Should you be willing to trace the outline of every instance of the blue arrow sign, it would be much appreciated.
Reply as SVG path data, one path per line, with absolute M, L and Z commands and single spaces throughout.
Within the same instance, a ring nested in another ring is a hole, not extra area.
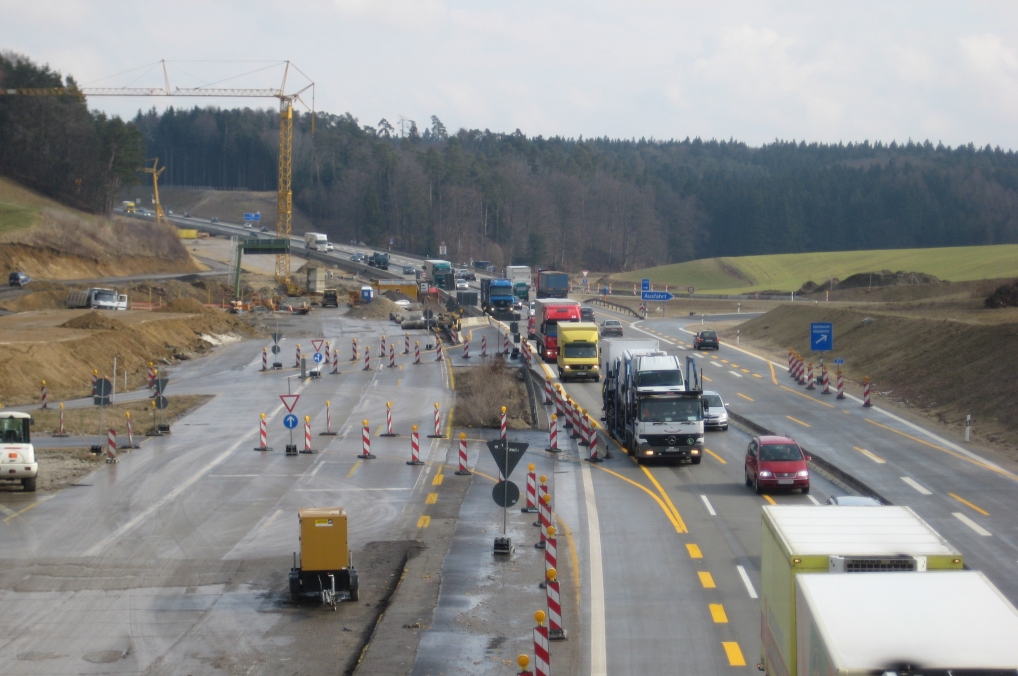
M 846 361 L 842 358 L 835 358 L 832 362 L 838 365 L 843 365 Z
M 283 419 L 284 428 L 293 429 L 298 426 L 298 417 L 292 414 L 287 414 Z
M 815 322 L 810 324 L 810 349 L 813 351 L 833 351 L 833 324 L 830 322 Z
M 651 290 L 650 278 L 645 278 L 641 280 L 641 291 L 647 292 Z
M 644 301 L 669 301 L 675 297 L 669 292 L 661 292 L 643 291 L 640 298 Z
M 255 213 L 244 213 L 244 221 L 260 221 L 260 211 Z
M 317 363 L 321 363 L 323 360 L 323 355 L 320 353 L 315 353 L 313 356 L 313 361 Z

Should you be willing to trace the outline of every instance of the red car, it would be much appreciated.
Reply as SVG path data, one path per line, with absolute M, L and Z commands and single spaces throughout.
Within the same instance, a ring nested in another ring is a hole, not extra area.
M 748 447 L 745 462 L 745 482 L 747 486 L 752 486 L 757 494 L 766 489 L 782 488 L 800 489 L 803 494 L 809 493 L 810 481 L 810 473 L 806 463 L 812 458 L 804 452 L 792 438 L 780 436 L 760 436 L 752 439 Z

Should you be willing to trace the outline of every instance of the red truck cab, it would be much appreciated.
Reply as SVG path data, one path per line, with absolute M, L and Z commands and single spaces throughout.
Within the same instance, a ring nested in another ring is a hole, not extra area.
M 558 355 L 557 323 L 570 321 L 577 322 L 581 321 L 579 301 L 564 299 L 539 299 L 535 301 L 536 327 L 536 340 L 540 356 L 547 362 L 556 362 Z

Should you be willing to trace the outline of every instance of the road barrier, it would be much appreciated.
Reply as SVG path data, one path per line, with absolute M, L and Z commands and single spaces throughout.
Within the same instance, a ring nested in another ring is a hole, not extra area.
M 464 346 L 462 358 L 465 359 L 470 359 L 469 350 L 469 334 L 466 334 L 464 340 Z
M 500 410 L 500 439 L 504 441 L 507 440 L 507 410 L 505 406 L 502 406 Z
M 436 361 L 443 361 L 444 357 L 443 356 L 443 345 L 440 337 L 437 340 L 437 352 Z
M 410 353 L 410 337 L 408 332 L 406 333 L 405 334 L 405 344 L 404 355 L 409 355 Z
M 486 337 L 482 332 L 481 341 L 481 352 L 480 356 L 483 358 L 487 358 L 486 343 Z
M 414 364 L 419 365 L 421 364 L 420 355 L 420 349 L 419 342 L 415 340 L 415 359 Z
M 794 366 L 794 354 L 793 350 L 789 347 L 788 354 L 788 369 L 791 374 Z
M 133 441 L 133 429 L 131 421 L 130 411 L 125 411 L 126 424 L 128 437 L 128 444 L 125 448 L 135 449 L 140 447 Z
M 532 463 L 528 465 L 528 469 L 526 491 L 526 507 L 522 508 L 520 512 L 527 513 L 537 513 L 536 499 L 537 485 L 535 470 L 536 466 Z
M 274 450 L 267 446 L 267 422 L 265 413 L 260 413 L 259 430 L 259 445 L 252 450 L 259 451 L 269 451 Z
M 799 385 L 806 385 L 806 370 L 805 363 L 801 358 L 799 361 Z
M 93 370 L 91 378 L 91 388 L 92 396 L 96 396 L 96 383 L 98 379 L 98 370 Z
M 864 401 L 862 405 L 864 407 L 871 407 L 872 405 L 870 397 L 870 391 L 871 389 L 868 375 L 863 380 L 863 397 Z
M 262 364 L 261 371 L 268 371 L 268 358 L 267 356 L 268 352 L 267 348 L 263 347 L 262 358 Z
M 845 398 L 843 386 L 843 374 L 840 367 L 837 372 L 837 399 L 843 399 Z
M 392 402 L 386 402 L 386 432 L 379 436 L 388 437 L 394 437 L 399 435 L 393 433 L 392 414 Z
M 539 510 L 540 536 L 540 541 L 534 545 L 536 548 L 543 549 L 546 547 L 547 528 L 551 525 L 551 497 L 545 482 L 547 478 L 542 475 L 542 482 L 538 505 Z
M 470 475 L 471 473 L 467 467 L 468 460 L 467 451 L 467 445 L 466 434 L 461 432 L 459 440 L 459 444 L 458 461 L 459 465 L 458 470 L 454 473 L 457 475 Z
M 550 647 L 547 628 L 543 624 L 546 617 L 545 613 L 539 610 L 534 615 L 537 625 L 534 630 L 535 672 L 535 676 L 550 676 Z
M 557 569 L 557 537 L 556 539 L 557 530 L 553 525 L 549 525 L 546 542 L 545 553 L 545 578 L 539 585 L 540 588 L 546 588 L 547 572 L 550 570 Z
M 154 389 L 155 385 L 156 375 L 156 370 L 153 362 L 148 362 L 148 389 Z
M 299 343 L 296 346 L 296 360 L 295 367 L 301 367 L 301 347 Z
M 369 423 L 367 419 L 362 420 L 362 454 L 356 456 L 360 459 L 373 459 L 377 457 L 370 453 L 370 434 Z
M 380 338 L 380 350 L 379 354 L 383 359 L 386 352 L 386 337 L 383 333 Z
M 389 368 L 396 368 L 395 357 L 395 351 L 394 344 L 390 344 L 389 349 Z
M 510 351 L 509 348 L 509 335 L 507 331 L 503 338 L 503 354 L 508 355 Z
M 338 349 L 334 348 L 332 354 L 332 363 L 333 369 L 331 373 L 334 374 L 339 374 Z
M 41 410 L 48 410 L 48 399 L 46 381 L 42 379 L 41 384 Z
M 64 404 L 61 402 L 59 405 L 59 428 L 58 432 L 52 436 L 59 437 L 68 437 L 69 435 L 65 432 L 64 421 Z
M 814 376 L 813 363 L 809 361 L 808 368 L 807 384 L 806 389 L 811 390 L 815 389 L 815 380 Z
M 108 432 L 106 451 L 107 456 L 106 461 L 108 463 L 118 463 L 117 451 L 116 430 L 111 428 Z
M 558 415 L 552 414 L 549 421 L 549 446 L 547 450 L 548 452 L 557 453 L 561 452 L 558 446 Z
M 830 387 L 830 380 L 829 373 L 825 364 L 822 368 L 822 381 L 823 387 L 822 394 L 827 395 L 831 394 Z
M 434 405 L 434 423 L 435 429 L 433 435 L 429 435 L 429 438 L 445 438 L 441 431 L 440 405 L 437 401 Z
M 326 340 L 324 347 L 324 362 L 327 367 L 331 355 L 332 354 L 330 341 Z
M 352 361 L 356 363 L 359 359 L 357 342 L 356 338 L 352 338 Z
M 546 376 L 545 385 L 545 392 L 544 405 L 550 405 L 554 403 L 552 392 L 552 381 L 550 376 Z
M 566 640 L 566 632 L 563 626 L 561 606 L 560 585 L 557 579 L 557 569 L 553 567 L 546 571 L 546 593 L 548 612 L 548 640 Z M 550 547 L 554 539 L 549 538 L 548 542 Z
M 370 370 L 370 347 L 365 347 L 365 357 L 364 366 L 363 370 L 367 371 Z
M 536 503 L 538 518 L 532 525 L 533 527 L 542 527 L 541 516 L 543 512 L 541 499 L 542 500 L 543 495 L 547 492 L 547 488 L 546 484 L 547 480 L 546 474 L 539 477 L 539 483 L 537 487 Z
M 320 436 L 336 436 L 337 433 L 332 431 L 331 425 L 332 421 L 331 412 L 331 401 L 326 400 L 326 407 L 327 429 L 326 431 L 320 433 Z
M 312 448 L 311 433 L 311 427 L 310 416 L 305 416 L 304 420 L 305 424 L 305 439 L 304 448 L 301 453 L 309 454 L 317 452 Z
M 579 405 L 573 400 L 569 399 L 567 402 L 572 418 L 572 429 L 570 437 L 574 439 L 578 439 L 583 437 L 582 422 Z
M 560 420 L 564 421 L 564 426 L 567 430 L 571 426 L 570 421 L 565 412 L 565 408 L 562 388 L 560 384 L 556 384 L 554 392 L 556 412 Z
M 597 430 L 591 426 L 591 435 L 589 438 L 589 455 L 586 460 L 593 463 L 598 463 L 603 462 L 603 458 L 600 457 L 598 449 L 598 439 Z
M 408 465 L 419 465 L 424 464 L 419 458 L 419 440 L 418 425 L 412 425 L 411 440 L 411 460 L 406 463 Z
M 586 447 L 590 445 L 589 439 L 590 437 L 590 421 L 586 409 L 580 409 L 580 438 L 579 436 L 578 446 L 584 446 Z

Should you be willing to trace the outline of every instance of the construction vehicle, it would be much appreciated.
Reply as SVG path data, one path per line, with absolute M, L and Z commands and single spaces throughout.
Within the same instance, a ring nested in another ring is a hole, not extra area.
M 0 481 L 17 481 L 21 483 L 25 492 L 35 492 L 39 466 L 34 454 L 34 447 L 31 442 L 30 434 L 31 416 L 27 413 L 11 411 L 0 411 L 0 472 Z
M 537 343 L 539 355 L 547 362 L 556 361 L 558 354 L 558 348 L 557 335 L 559 323 L 580 322 L 580 304 L 574 300 L 541 299 L 535 302 L 535 339 Z
M 512 283 L 509 279 L 502 278 L 492 279 L 485 278 L 481 280 L 481 306 L 483 311 L 496 319 L 508 321 L 518 320 L 518 316 L 514 312 L 515 298 Z
M 339 307 L 339 298 L 337 289 L 324 289 L 321 305 L 323 308 L 330 307 Z
M 965 565 L 962 554 L 909 508 L 900 506 L 833 506 L 763 505 L 761 551 L 761 663 L 767 675 L 807 673 L 808 664 L 797 664 L 797 656 L 802 654 L 797 642 L 796 598 L 801 581 L 806 577 L 842 574 L 846 577 L 865 577 L 878 572 L 891 572 L 902 578 L 910 572 L 943 571 L 961 571 Z M 909 607 L 899 607 L 893 621 L 902 621 L 909 616 Z M 875 615 L 860 620 L 858 628 L 880 617 Z
M 568 322 L 559 325 L 557 338 L 559 347 L 557 358 L 559 379 L 563 382 L 570 379 L 593 378 L 595 382 L 600 382 L 599 328 L 596 324 L 588 322 Z
M 85 290 L 73 290 L 69 291 L 66 303 L 68 308 L 88 308 L 100 310 L 128 310 L 128 296 L 124 294 L 118 294 L 114 289 L 93 287 Z
M 359 597 L 358 575 L 353 565 L 348 545 L 348 524 L 345 509 L 336 507 L 326 508 L 299 508 L 298 515 L 300 534 L 300 553 L 294 552 L 294 563 L 289 574 L 289 588 L 291 600 L 296 603 L 304 596 L 319 596 L 323 605 L 332 606 L 334 611 L 338 600 L 357 601 Z
M 568 274 L 563 272 L 539 270 L 537 275 L 536 294 L 536 299 L 549 298 L 567 298 L 570 286 Z

